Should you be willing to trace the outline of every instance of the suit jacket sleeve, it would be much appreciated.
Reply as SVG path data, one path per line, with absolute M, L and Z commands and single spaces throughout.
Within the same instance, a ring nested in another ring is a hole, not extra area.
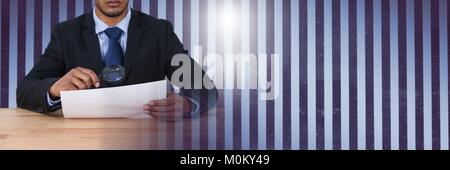
M 56 110 L 60 108 L 60 106 L 49 108 L 47 100 L 47 93 L 54 82 L 64 75 L 64 59 L 62 55 L 63 45 L 61 33 L 58 27 L 54 27 L 51 37 L 50 42 L 42 56 L 30 72 L 22 81 L 19 85 L 16 92 L 17 98 L 17 105 L 22 108 L 42 113 L 48 113 Z
M 189 58 L 191 65 L 191 81 L 185 81 L 191 83 L 190 85 L 191 89 L 183 88 L 180 89 L 180 94 L 198 102 L 200 106 L 199 114 L 203 113 L 209 109 L 214 108 L 217 102 L 218 93 L 215 87 L 211 89 L 206 88 L 202 82 L 202 88 L 200 89 L 193 88 L 195 83 L 194 78 L 195 78 L 194 73 L 197 72 L 193 70 L 201 70 L 202 77 L 211 82 L 211 80 L 198 63 L 194 61 L 190 56 Z M 179 67 L 171 65 L 172 58 L 177 54 L 183 53 L 185 54 L 189 53 L 184 49 L 182 44 L 176 35 L 170 22 L 165 21 L 165 39 L 166 41 L 164 45 L 165 46 L 164 50 L 166 61 L 165 60 L 166 66 L 166 76 L 171 80 L 173 72 L 179 68 Z M 183 86 L 187 86 L 184 83 Z M 188 118 L 191 115 L 187 115 Z

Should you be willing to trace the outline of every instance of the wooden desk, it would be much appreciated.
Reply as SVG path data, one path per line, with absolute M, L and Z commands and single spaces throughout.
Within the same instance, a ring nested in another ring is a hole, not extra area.
M 174 149 L 175 136 L 182 132 L 187 134 L 191 133 L 190 128 L 179 124 L 188 121 L 190 122 L 201 121 L 207 117 L 196 120 L 187 119 L 177 123 L 172 123 L 151 119 L 65 119 L 61 117 L 54 117 L 19 109 L 0 109 L 0 149 Z M 162 135 L 165 140 L 160 140 Z M 161 144 L 166 145 L 161 148 Z M 183 140 L 183 134 L 180 139 Z

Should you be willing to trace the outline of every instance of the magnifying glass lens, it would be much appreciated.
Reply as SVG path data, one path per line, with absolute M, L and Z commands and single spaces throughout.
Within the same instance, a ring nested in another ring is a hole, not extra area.
M 116 86 L 120 84 L 125 78 L 125 70 L 123 66 L 119 65 L 112 65 L 105 67 L 100 77 L 101 77 L 102 81 L 106 82 L 107 83 L 111 86 Z

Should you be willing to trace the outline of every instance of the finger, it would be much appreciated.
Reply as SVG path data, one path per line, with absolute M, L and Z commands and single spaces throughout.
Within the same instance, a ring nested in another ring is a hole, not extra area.
M 88 85 L 84 84 L 86 83 L 81 80 L 77 78 L 75 78 L 71 79 L 72 86 L 73 85 L 74 85 L 76 89 L 82 90 L 83 89 L 87 89 L 88 87 Z
M 150 108 L 153 107 L 147 104 L 146 103 L 143 107 L 144 112 L 147 113 L 151 112 Z
M 100 81 L 96 73 L 93 71 L 89 69 L 83 68 L 80 67 L 79 70 L 84 73 L 88 75 L 91 79 L 93 85 L 98 88 L 99 86 L 100 88 Z
M 86 88 L 90 88 L 93 84 L 91 79 L 90 76 L 84 73 L 79 70 L 76 70 L 73 74 L 74 77 L 81 80 L 82 81 L 89 87 Z
M 176 105 L 162 106 L 154 106 L 147 104 L 146 103 L 143 107 L 144 111 L 151 112 L 170 112 L 175 111 L 177 110 Z
M 167 119 L 168 118 L 173 118 L 175 117 L 175 113 L 173 112 L 148 112 L 148 114 L 155 118 L 159 118 L 159 119 L 163 118 Z
M 171 95 L 173 96 L 168 96 L 167 98 L 159 100 L 153 100 L 149 102 L 149 105 L 154 106 L 164 106 L 171 105 L 175 104 L 175 96 Z
M 176 111 L 175 105 L 170 105 L 168 106 L 150 106 L 148 110 L 151 112 L 172 112 Z

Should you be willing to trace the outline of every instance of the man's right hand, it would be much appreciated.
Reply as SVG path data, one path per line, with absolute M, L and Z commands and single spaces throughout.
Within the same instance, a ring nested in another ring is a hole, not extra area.
M 96 88 L 100 87 L 100 81 L 98 77 L 95 72 L 89 69 L 78 67 L 74 69 L 73 69 L 66 74 L 52 85 L 50 88 L 49 92 L 51 99 L 60 98 L 60 92 L 63 91 L 80 90 L 84 89 L 88 89 L 92 87 L 96 87 Z

